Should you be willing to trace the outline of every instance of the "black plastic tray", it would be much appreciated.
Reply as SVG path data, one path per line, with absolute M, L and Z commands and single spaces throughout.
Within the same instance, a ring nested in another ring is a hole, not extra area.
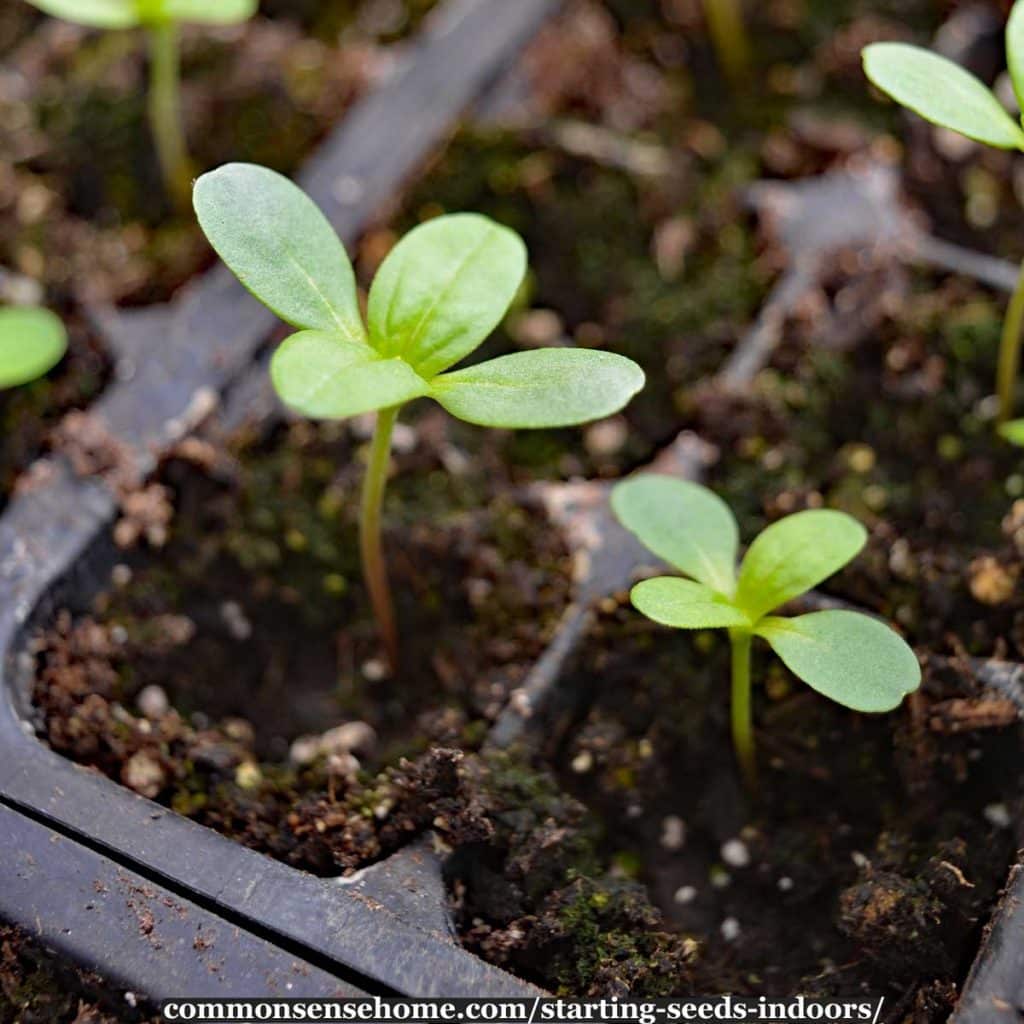
M 346 882 L 316 879 L 245 848 L 57 755 L 37 741 L 31 728 L 29 636 L 61 606 L 83 606 L 104 583 L 117 556 L 109 536 L 117 501 L 102 481 L 76 478 L 62 461 L 51 461 L 35 486 L 11 503 L 0 525 L 0 914 L 111 982 L 152 996 L 377 994 L 468 996 L 536 995 L 537 990 L 469 954 L 453 939 L 439 862 L 427 837 Z M 348 242 L 355 239 L 379 207 L 445 137 L 458 115 L 490 86 L 559 0 L 451 0 L 399 73 L 358 105 L 300 178 Z M 219 407 L 228 421 L 267 395 L 260 356 L 278 323 L 220 267 L 192 284 L 173 304 L 126 315 L 100 309 L 95 317 L 119 359 L 119 379 L 90 414 L 129 455 L 134 474 L 142 480 L 163 452 Z M 853 245 L 949 266 L 1003 287 L 1013 286 L 1014 268 L 942 245 L 919 231 L 898 206 L 896 183 L 882 169 L 871 167 L 790 187 L 779 208 L 794 214 L 779 230 L 790 249 L 790 264 L 756 324 L 720 377 L 722 386 L 743 389 L 770 356 L 783 320 L 814 280 L 827 249 Z M 498 720 L 488 742 L 501 747 L 547 729 L 575 698 L 557 685 L 561 668 L 585 632 L 593 600 L 626 587 L 636 566 L 650 557 L 610 519 L 605 483 L 538 486 L 537 490 L 578 556 L 577 590 L 556 638 Z M 1024 1012 L 1024 876 L 1015 870 L 956 1013 L 959 1024 L 1019 1019 Z M 708 449 L 697 437 L 684 433 L 654 464 L 660 470 L 697 478 Z M 772 206 L 771 188 L 751 195 L 756 206 Z M 140 928 L 140 906 L 155 912 L 152 928 Z M 218 939 L 211 948 L 194 941 L 199 930 Z M 211 971 L 210 949 L 218 950 L 217 971 Z

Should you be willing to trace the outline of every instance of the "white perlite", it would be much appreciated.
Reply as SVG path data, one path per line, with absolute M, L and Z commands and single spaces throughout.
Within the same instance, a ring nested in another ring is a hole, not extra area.
M 720 852 L 722 858 L 726 865 L 733 868 L 744 868 L 750 865 L 751 859 L 749 849 L 745 842 L 738 838 L 733 838 L 722 844 Z
M 1009 829 L 1012 823 L 1012 819 L 1008 809 L 1004 803 L 996 803 L 985 806 L 983 813 L 985 818 L 991 825 L 998 828 L 1005 829 Z
M 663 818 L 662 825 L 661 844 L 664 849 L 675 852 L 683 848 L 686 841 L 686 824 L 679 816 L 670 815 Z

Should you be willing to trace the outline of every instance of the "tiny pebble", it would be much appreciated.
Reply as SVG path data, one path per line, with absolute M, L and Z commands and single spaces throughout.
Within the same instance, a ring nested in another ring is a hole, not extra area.
M 588 452 L 595 457 L 606 457 L 614 455 L 622 449 L 628 440 L 629 428 L 626 420 L 622 417 L 613 417 L 598 422 L 587 428 L 584 433 L 584 444 Z
M 129 566 L 122 563 L 114 566 L 111 572 L 111 580 L 114 585 L 118 587 L 125 587 L 131 582 L 133 575 L 132 569 Z
M 557 312 L 549 309 L 532 309 L 521 314 L 513 320 L 511 327 L 513 335 L 520 344 L 529 347 L 544 347 L 555 344 L 563 337 L 565 329 L 563 321 Z
M 332 754 L 327 758 L 326 767 L 329 774 L 333 776 L 345 779 L 354 779 L 360 770 L 360 762 L 351 753 Z
M 367 680 L 373 682 L 381 681 L 388 676 L 387 664 L 382 659 L 370 659 L 362 664 L 362 673 Z
M 721 855 L 723 860 L 730 868 L 743 868 L 749 866 L 751 859 L 749 849 L 744 841 L 734 837 L 721 845 Z
M 415 428 L 407 424 L 398 423 L 394 426 L 392 438 L 392 449 L 399 454 L 408 454 L 415 450 L 418 442 L 418 435 Z
M 998 828 L 1007 829 L 1011 826 L 1012 820 L 1008 809 L 1004 803 L 995 803 L 985 807 L 983 813 L 986 820 L 992 825 Z
M 572 759 L 571 766 L 573 771 L 578 774 L 586 774 L 592 769 L 594 761 L 592 752 L 588 750 L 583 750 Z
M 169 700 L 163 688 L 158 685 L 152 684 L 143 688 L 139 693 L 136 700 L 136 705 L 140 713 L 149 719 L 159 718 L 169 710 Z
M 741 926 L 737 919 L 733 917 L 729 917 L 724 920 L 721 925 L 721 932 L 723 939 L 727 942 L 733 942 L 738 938 L 741 932 Z
M 259 786 L 262 781 L 262 774 L 260 768 L 255 762 L 249 761 L 244 761 L 235 769 L 235 781 L 238 786 L 243 789 L 248 790 L 254 789 Z
M 626 809 L 626 814 L 627 818 L 634 820 L 643 816 L 644 812 L 643 806 L 639 804 L 629 804 Z
M 127 990 L 124 994 L 124 998 L 127 1004 L 133 1009 L 137 1007 L 138 1003 L 138 999 L 135 993 Z
M 662 831 L 660 843 L 664 849 L 671 851 L 679 851 L 686 843 L 686 826 L 684 821 L 676 815 L 669 815 L 662 820 Z
M 245 641 L 251 637 L 253 628 L 241 605 L 234 601 L 227 601 L 222 604 L 220 608 L 221 617 L 229 632 L 235 641 Z
M 862 853 L 858 851 L 855 851 L 851 854 L 851 858 L 854 864 L 860 869 L 866 869 L 870 864 L 869 859 Z
M 794 883 L 793 879 L 787 876 L 784 876 L 779 879 L 777 884 L 778 888 L 781 892 L 788 892 L 792 891 L 794 887 Z
M 696 898 L 698 893 L 696 888 L 692 886 L 682 886 L 676 890 L 674 897 L 674 902 L 681 905 L 686 905 L 692 903 Z

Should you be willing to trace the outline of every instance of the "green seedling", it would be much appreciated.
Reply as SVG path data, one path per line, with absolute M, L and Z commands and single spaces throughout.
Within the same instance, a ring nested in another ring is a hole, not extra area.
M 991 90 L 970 72 L 941 55 L 909 44 L 884 42 L 870 45 L 863 50 L 864 69 L 869 80 L 890 97 L 932 123 L 994 148 L 1024 151 L 1024 129 L 1005 109 Z M 1003 425 L 1012 417 L 1024 323 L 1024 266 L 1023 262 L 1016 287 L 1011 298 L 1003 328 L 997 371 L 998 423 Z M 1005 33 L 1006 59 L 1018 104 L 1024 108 L 1024 0 L 1018 0 L 1012 9 Z
M 224 25 L 244 22 L 256 12 L 259 0 L 26 0 L 46 13 L 84 26 L 107 29 L 143 28 L 148 37 L 150 61 L 150 85 L 148 99 L 148 115 L 161 172 L 170 195 L 180 208 L 187 208 L 190 196 L 193 171 L 181 115 L 179 30 L 182 23 L 202 23 L 212 25 Z
M 50 311 L 34 307 L 9 307 L 0 310 L 0 391 L 32 382 L 45 374 L 60 361 L 67 349 L 67 335 L 62 321 Z
M 501 322 L 520 287 L 528 264 L 525 245 L 515 233 L 478 214 L 459 214 L 433 219 L 407 234 L 383 262 L 370 289 L 365 322 L 358 302 L 355 275 L 342 243 L 313 201 L 284 176 L 257 166 L 233 163 L 201 177 L 195 186 L 194 203 L 201 226 L 219 255 L 248 289 L 283 320 L 297 329 L 274 353 L 271 370 L 273 384 L 284 404 L 311 418 L 337 420 L 376 410 L 378 416 L 364 485 L 361 518 L 361 551 L 365 578 L 386 651 L 393 666 L 398 662 L 398 638 L 381 547 L 381 510 L 388 470 L 392 430 L 404 403 L 429 396 L 459 419 L 485 426 L 516 429 L 562 427 L 598 419 L 620 410 L 644 384 L 644 373 L 631 361 L 615 354 L 567 347 L 520 352 L 447 373 L 476 349 Z
M 767 641 L 789 669 L 814 689 L 842 705 L 861 712 L 889 712 L 921 684 L 921 671 L 914 652 L 891 628 L 869 616 L 849 610 L 827 610 L 787 618 L 770 614 L 782 605 L 806 593 L 852 560 L 866 544 L 866 531 L 855 519 L 835 510 L 812 510 L 793 514 L 769 526 L 751 543 L 737 575 L 739 530 L 731 510 L 716 494 L 700 485 L 661 475 L 641 475 L 618 484 L 612 492 L 612 507 L 619 521 L 656 555 L 690 578 L 660 577 L 639 583 L 631 592 L 633 606 L 655 622 L 681 629 L 728 629 L 732 658 L 732 735 L 737 758 L 748 788 L 756 785 L 756 766 L 751 707 L 751 646 L 755 635 Z

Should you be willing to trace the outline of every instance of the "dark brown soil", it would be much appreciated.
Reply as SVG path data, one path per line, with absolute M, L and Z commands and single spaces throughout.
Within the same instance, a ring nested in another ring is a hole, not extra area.
M 434 794 L 453 796 L 454 776 L 438 782 L 435 755 L 375 780 L 375 773 L 444 745 L 471 751 L 546 644 L 568 596 L 568 555 L 557 532 L 541 526 L 540 511 L 502 495 L 499 473 L 481 465 L 467 476 L 445 472 L 459 454 L 442 436 L 431 443 L 427 417 L 407 454 L 400 456 L 387 507 L 387 544 L 403 642 L 403 665 L 397 677 L 387 678 L 359 573 L 355 522 L 362 461 L 346 427 L 297 425 L 266 440 L 253 440 L 227 452 L 200 443 L 187 446 L 189 457 L 203 464 L 171 461 L 161 479 L 177 510 L 164 551 L 156 556 L 132 554 L 115 572 L 113 586 L 83 619 L 65 616 L 40 640 L 40 670 L 36 693 L 42 732 L 54 748 L 243 841 L 310 870 L 331 873 L 373 860 L 428 824 L 437 812 Z M 289 748 L 296 739 L 328 733 L 323 750 L 307 739 L 305 754 Z

